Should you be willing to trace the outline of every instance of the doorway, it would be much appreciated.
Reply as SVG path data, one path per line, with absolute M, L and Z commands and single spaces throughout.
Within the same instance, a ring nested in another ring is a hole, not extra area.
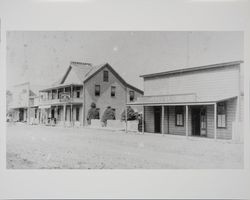
M 19 109 L 19 120 L 20 122 L 24 121 L 24 109 Z
M 207 120 L 206 107 L 204 106 L 193 106 L 191 110 L 192 131 L 192 135 L 195 136 L 206 136 L 207 134 Z
M 155 107 L 154 108 L 154 121 L 155 133 L 161 133 L 161 107 L 159 106 Z
M 200 128 L 201 128 L 200 123 L 200 114 L 201 108 L 199 107 L 193 107 L 191 111 L 192 125 L 192 135 L 195 136 L 199 136 L 201 135 Z

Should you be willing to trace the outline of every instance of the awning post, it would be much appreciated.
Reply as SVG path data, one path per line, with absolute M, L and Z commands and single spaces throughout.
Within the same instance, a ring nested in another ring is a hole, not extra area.
M 217 139 L 217 103 L 215 103 L 214 106 L 214 139 Z
M 143 110 L 142 108 L 142 134 L 144 134 L 144 106 L 142 106 Z
M 125 131 L 127 134 L 127 105 L 125 105 Z
M 161 131 L 164 136 L 164 106 L 162 106 L 161 120 Z
M 186 127 L 186 135 L 188 138 L 188 105 L 186 105 L 186 121 L 185 119 Z

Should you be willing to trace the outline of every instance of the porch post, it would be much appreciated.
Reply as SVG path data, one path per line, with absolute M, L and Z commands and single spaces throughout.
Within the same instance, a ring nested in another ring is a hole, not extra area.
M 73 85 L 71 85 L 71 90 L 70 97 L 73 98 Z
M 63 114 L 64 112 L 63 117 L 63 121 L 65 127 L 66 112 L 66 104 L 64 104 L 63 107 Z
M 162 106 L 161 120 L 161 131 L 164 136 L 164 106 Z
M 142 108 L 142 134 L 144 134 L 144 106 L 142 106 L 143 110 Z
M 189 123 L 188 118 L 188 105 L 186 105 L 186 121 L 185 119 L 186 127 L 186 135 L 188 138 L 188 121 Z
M 72 103 L 71 106 L 71 111 L 70 116 L 72 127 L 73 125 L 73 112 Z
M 127 105 L 125 105 L 125 131 L 127 134 Z
M 214 139 L 217 139 L 217 103 L 215 103 L 214 106 Z

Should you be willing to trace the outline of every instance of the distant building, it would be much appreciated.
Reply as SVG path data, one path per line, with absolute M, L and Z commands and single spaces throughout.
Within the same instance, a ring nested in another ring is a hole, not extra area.
M 202 136 L 210 138 L 242 140 L 243 131 L 242 127 L 243 115 L 243 71 L 240 60 L 235 62 L 231 62 L 176 70 L 144 75 L 140 76 L 144 79 L 144 96 L 140 98 L 135 102 L 129 103 L 126 105 L 141 105 L 144 109 L 144 129 L 146 132 L 157 133 L 181 135 L 192 136 Z
M 13 121 L 24 122 L 29 122 L 30 118 L 30 106 L 35 94 L 30 88 L 30 83 L 28 82 L 27 82 L 13 86 L 12 90 L 10 91 L 12 95 L 11 98 L 8 103 L 8 110 L 11 112 Z
M 86 124 L 88 111 L 92 103 L 94 102 L 99 111 L 100 118 L 107 107 L 110 106 L 115 112 L 116 119 L 120 119 L 122 111 L 125 109 L 126 103 L 135 101 L 139 97 L 143 95 L 143 91 L 140 90 L 126 82 L 108 63 L 96 66 L 88 63 L 75 62 L 71 62 L 66 72 L 58 83 L 44 89 L 40 90 L 39 95 L 40 96 L 37 116 L 39 119 L 39 123 L 46 124 L 52 122 L 56 124 L 65 124 L 70 126 L 74 125 L 78 126 Z

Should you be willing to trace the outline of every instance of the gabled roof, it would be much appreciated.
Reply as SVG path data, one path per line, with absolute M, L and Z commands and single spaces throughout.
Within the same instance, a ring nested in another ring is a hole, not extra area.
M 241 63 L 243 63 L 243 61 L 231 61 L 233 62 L 220 63 L 208 65 L 195 67 L 189 68 L 180 69 L 168 71 L 156 73 L 141 75 L 140 77 L 146 78 L 149 77 L 154 77 L 167 75 L 188 72 L 198 71 L 207 69 L 218 68 L 227 67 L 240 64 Z
M 107 63 L 106 63 L 99 65 L 93 66 L 93 65 L 89 63 L 71 62 L 71 63 L 65 74 L 62 79 L 61 78 L 60 84 L 63 84 L 71 70 L 74 70 L 79 78 L 84 84 L 99 72 L 105 68 L 105 67 L 111 71 L 119 80 L 122 84 L 138 92 L 139 93 L 143 94 L 143 91 L 127 83 L 111 66 Z
M 84 82 L 86 74 L 88 74 L 88 72 L 94 67 L 89 63 L 73 62 L 71 62 L 70 65 L 67 70 L 65 74 L 60 82 L 60 84 L 63 84 L 66 79 L 68 75 L 71 70 L 74 70 L 78 77 L 81 82 Z

